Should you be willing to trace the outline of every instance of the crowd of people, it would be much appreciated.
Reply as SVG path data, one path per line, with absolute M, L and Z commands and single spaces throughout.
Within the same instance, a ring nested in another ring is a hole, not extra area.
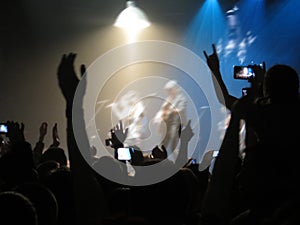
M 199 166 L 187 158 L 188 143 L 194 134 L 191 128 L 191 121 L 187 121 L 186 126 L 176 126 L 174 131 L 170 131 L 172 136 L 177 134 L 180 141 L 179 153 L 174 163 L 168 159 L 168 151 L 164 145 L 153 146 L 151 157 L 146 159 L 139 151 L 132 152 L 131 165 L 147 166 L 165 161 L 162 168 L 172 166 L 180 162 L 183 166 L 173 175 L 165 180 L 151 185 L 139 186 L 121 184 L 110 180 L 95 171 L 96 167 L 104 167 L 109 164 L 114 173 L 127 175 L 126 163 L 118 163 L 116 155 L 95 158 L 96 149 L 89 147 L 87 136 L 81 138 L 86 141 L 86 149 L 79 149 L 74 136 L 72 121 L 72 112 L 83 113 L 82 105 L 73 103 L 76 88 L 85 73 L 85 66 L 81 65 L 81 78 L 75 73 L 76 53 L 64 54 L 58 66 L 57 77 L 59 86 L 66 101 L 67 149 L 61 148 L 59 134 L 56 123 L 52 128 L 53 141 L 49 147 L 45 146 L 44 139 L 48 132 L 48 123 L 42 123 L 39 129 L 39 138 L 35 145 L 30 144 L 24 135 L 25 124 L 14 121 L 6 121 L 7 133 L 1 135 L 0 176 L 0 225 L 24 224 L 37 225 L 82 225 L 148 224 L 205 225 L 294 225 L 300 224 L 298 171 L 299 146 L 300 134 L 296 128 L 300 127 L 299 80 L 297 72 L 288 65 L 277 64 L 272 66 L 267 70 L 258 66 L 253 68 L 256 76 L 251 78 L 247 95 L 237 98 L 230 95 L 223 81 L 219 66 L 219 60 L 214 44 L 213 53 L 209 56 L 204 50 L 204 55 L 211 73 L 215 87 L 221 87 L 221 93 L 216 91 L 219 100 L 230 112 L 230 116 L 219 152 L 211 173 L 208 166 L 199 170 Z M 128 131 L 120 125 L 111 129 L 112 147 L 116 150 L 124 145 Z M 245 142 L 241 150 L 241 127 L 245 130 Z M 82 154 L 83 150 L 90 157 L 86 159 Z M 89 159 L 93 167 L 89 166 Z M 139 176 L 137 169 L 135 176 Z

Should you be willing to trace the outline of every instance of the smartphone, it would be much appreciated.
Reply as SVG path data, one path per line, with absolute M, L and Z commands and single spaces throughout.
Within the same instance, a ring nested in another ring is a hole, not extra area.
M 130 148 L 118 148 L 118 160 L 131 160 L 131 157 Z
M 248 80 L 253 77 L 255 77 L 255 74 L 253 68 L 250 66 L 234 66 L 234 79 Z
M 6 134 L 8 131 L 7 125 L 4 123 L 0 123 L 0 133 L 2 134 Z

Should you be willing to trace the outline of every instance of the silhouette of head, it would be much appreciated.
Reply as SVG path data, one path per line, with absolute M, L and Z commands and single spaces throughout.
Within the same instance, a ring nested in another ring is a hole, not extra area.
M 41 162 L 41 163 L 37 165 L 37 171 L 40 179 L 42 179 L 50 175 L 52 175 L 50 174 L 56 171 L 54 170 L 57 170 L 60 166 L 60 165 L 57 161 L 53 160 L 48 160 L 44 162 Z
M 29 199 L 23 195 L 19 193 L 11 191 L 6 191 L 8 192 L 4 192 L 0 193 L 0 208 L 1 216 L 0 221 L 1 225 L 12 225 L 27 224 L 36 225 L 38 224 L 36 211 L 33 205 Z
M 287 65 L 279 64 L 277 64 L 268 69 L 264 82 L 264 94 L 265 96 L 270 98 L 275 101 L 282 100 L 293 99 L 298 98 L 299 84 L 299 78 L 297 73 L 294 69 Z
M 41 163 L 51 160 L 53 160 L 59 163 L 61 167 L 62 166 L 67 166 L 67 158 L 63 149 L 58 147 L 52 147 L 48 149 L 42 154 L 40 162 Z
M 54 225 L 57 223 L 58 209 L 58 205 L 55 197 L 53 193 L 45 186 L 39 183 L 35 182 L 27 182 L 29 183 L 24 183 L 17 186 L 14 190 L 15 191 L 22 194 L 26 197 L 32 202 L 34 207 L 35 207 L 38 219 L 38 224 L 41 225 Z

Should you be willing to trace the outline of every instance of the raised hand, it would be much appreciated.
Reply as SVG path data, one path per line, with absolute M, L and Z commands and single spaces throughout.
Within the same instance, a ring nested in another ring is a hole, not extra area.
M 7 120 L 7 125 L 8 129 L 7 136 L 12 144 L 21 142 L 25 142 L 24 129 L 24 125 L 23 123 L 19 124 L 18 122 L 8 121 Z
M 226 106 L 226 108 L 230 110 L 233 104 L 237 99 L 237 98 L 231 95 L 230 95 L 224 82 L 220 71 L 220 64 L 216 48 L 214 44 L 212 44 L 213 52 L 210 56 L 204 50 L 203 52 L 206 59 L 208 65 L 212 73 L 212 78 L 216 94 L 218 99 L 220 103 Z
M 60 139 L 58 133 L 57 124 L 56 122 L 52 129 L 52 137 L 53 143 L 52 141 L 51 147 L 58 147 L 60 144 Z
M 219 59 L 218 57 L 216 48 L 214 44 L 212 44 L 213 52 L 211 55 L 209 55 L 205 52 L 207 51 L 203 51 L 203 53 L 206 59 L 207 63 L 207 64 L 212 72 L 218 71 L 220 67 Z
M 72 107 L 73 100 L 79 81 L 80 81 L 75 71 L 74 66 L 74 62 L 76 58 L 76 54 L 70 52 L 67 56 L 66 54 L 63 55 L 57 70 L 58 80 L 59 86 L 62 92 L 67 103 L 67 111 L 69 110 L 70 111 Z M 81 64 L 81 75 L 82 77 L 85 73 L 86 69 L 85 70 L 85 65 Z
M 76 216 L 76 220 L 80 224 L 94 224 L 102 220 L 105 213 L 100 213 L 105 211 L 105 206 L 100 203 L 103 198 L 103 192 L 95 178 L 91 168 L 86 165 L 86 160 L 90 162 L 91 159 L 84 159 L 83 155 L 90 156 L 90 146 L 87 135 L 85 131 L 86 126 L 83 113 L 83 103 L 86 86 L 85 71 L 85 66 L 81 64 L 81 79 L 76 73 L 74 67 L 74 62 L 77 55 L 73 53 L 62 55 L 62 57 L 57 71 L 57 75 L 59 86 L 66 101 L 67 139 L 68 154 L 70 161 L 70 168 L 72 171 L 72 182 L 74 185 L 74 209 L 79 213 Z M 79 150 L 74 134 L 72 119 L 72 112 L 73 106 L 76 107 L 77 121 L 82 131 L 81 142 L 84 147 Z M 79 83 L 82 88 L 78 89 L 78 96 L 76 104 L 73 104 L 73 100 Z M 83 201 L 88 204 L 82 204 Z
M 42 142 L 43 142 L 45 137 L 47 133 L 47 129 L 48 125 L 46 122 L 43 122 L 40 127 L 39 132 L 39 141 Z
M 69 55 L 64 54 L 60 62 L 57 73 L 58 76 L 59 86 L 64 96 L 67 101 L 72 101 L 77 86 L 79 82 L 79 78 L 78 78 L 74 69 L 74 63 L 76 56 L 76 54 L 72 53 L 67 54 Z
M 112 146 L 115 148 L 123 147 L 123 143 L 125 140 L 127 136 L 128 132 L 128 128 L 127 128 L 124 130 L 122 121 L 121 121 L 112 129 L 111 130 L 111 136 Z

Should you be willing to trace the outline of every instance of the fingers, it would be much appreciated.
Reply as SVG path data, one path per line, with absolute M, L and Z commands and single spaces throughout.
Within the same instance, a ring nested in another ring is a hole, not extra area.
M 121 120 L 120 119 L 119 125 L 119 129 L 123 131 L 123 124 Z
M 78 54 L 73 53 L 69 53 L 68 57 L 67 55 L 67 60 L 69 64 L 74 64 L 75 59 L 77 55 Z
M 59 67 L 63 68 L 64 66 L 69 65 L 73 65 L 74 62 L 77 54 L 73 53 L 68 53 L 70 54 L 63 54 L 61 59 Z
M 264 60 L 262 63 L 263 67 L 263 71 L 266 71 L 266 64 Z
M 19 122 L 15 122 L 15 123 L 13 123 L 13 125 L 15 129 L 23 131 L 24 130 L 24 124 L 22 122 L 21 125 L 20 124 Z M 22 129 L 23 129 L 23 130 Z
M 42 129 L 46 130 L 48 126 L 49 125 L 45 122 L 44 121 L 41 125 L 41 129 Z
M 127 127 L 125 130 L 125 135 L 124 133 L 125 137 L 127 137 L 129 129 Z
M 57 128 L 57 123 L 54 124 L 56 125 L 54 125 L 52 130 L 53 138 L 57 138 L 58 134 L 57 136 L 58 133 Z
M 204 57 L 205 55 L 206 60 L 208 60 L 208 56 L 206 52 L 207 51 L 203 51 Z
M 114 128 L 110 130 L 113 131 L 111 130 L 115 131 L 120 131 L 118 130 L 123 131 L 124 127 L 123 129 L 123 123 L 120 119 L 119 123 L 118 123 L 113 127 Z
M 86 72 L 86 67 L 83 63 L 80 68 L 80 73 L 82 78 L 85 74 Z
M 61 58 L 60 65 L 64 64 L 65 63 L 67 58 L 66 54 L 63 54 Z
M 48 124 L 45 122 L 43 122 L 40 127 L 40 131 L 39 129 L 40 133 L 40 138 L 42 138 L 47 134 L 47 130 Z
M 214 55 L 218 54 L 217 53 L 217 50 L 215 44 L 212 44 L 213 54 Z M 210 59 L 209 58 L 208 53 L 207 55 L 206 51 L 203 51 L 204 57 L 205 55 L 206 60 Z
M 213 52 L 213 54 L 217 54 L 217 52 L 215 44 L 212 44 Z
M 115 125 L 114 130 L 115 131 L 119 130 L 119 123 Z
M 189 120 L 186 126 L 187 127 L 191 127 L 191 120 Z

